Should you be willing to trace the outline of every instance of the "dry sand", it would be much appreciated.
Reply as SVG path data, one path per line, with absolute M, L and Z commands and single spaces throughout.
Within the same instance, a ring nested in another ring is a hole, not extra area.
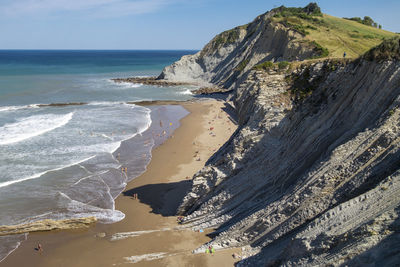
M 213 229 L 205 229 L 204 233 L 195 232 L 190 229 L 179 229 L 174 213 L 186 191 L 190 186 L 190 178 L 203 167 L 206 161 L 220 146 L 226 142 L 237 127 L 229 112 L 229 108 L 225 102 L 216 100 L 201 101 L 181 103 L 191 113 L 181 121 L 181 125 L 165 143 L 153 150 L 153 156 L 146 172 L 129 183 L 124 193 L 116 199 L 116 208 L 126 214 L 126 218 L 120 222 L 109 225 L 100 224 L 85 230 L 77 230 L 35 233 L 30 234 L 27 241 L 23 242 L 20 248 L 3 261 L 0 266 L 73 266 L 118 266 L 122 265 L 137 266 L 233 266 L 235 260 L 232 256 L 233 252 L 240 253 L 240 249 L 233 249 L 222 251 L 218 251 L 213 255 L 205 254 L 192 254 L 191 251 L 211 239 L 207 235 Z M 36 244 L 40 242 L 45 250 L 41 253 L 35 251 Z M 132 197 L 133 193 L 138 193 L 138 200 Z

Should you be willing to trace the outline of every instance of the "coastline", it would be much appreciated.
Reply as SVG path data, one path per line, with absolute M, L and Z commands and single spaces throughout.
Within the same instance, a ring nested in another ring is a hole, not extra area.
M 0 263 L 0 266 L 22 266 L 26 265 L 55 266 L 56 264 L 68 266 L 106 266 L 130 264 L 135 261 L 137 266 L 157 266 L 161 265 L 190 266 L 206 266 L 211 265 L 232 266 L 235 260 L 230 255 L 237 250 L 219 251 L 213 256 L 202 254 L 193 255 L 191 251 L 211 239 L 206 234 L 212 231 L 207 229 L 202 233 L 195 232 L 189 229 L 179 229 L 175 216 L 172 216 L 184 194 L 190 185 L 189 178 L 204 166 L 206 161 L 231 135 L 237 127 L 225 111 L 225 102 L 216 100 L 201 100 L 203 101 L 168 103 L 181 105 L 191 113 L 181 120 L 181 125 L 165 143 L 153 149 L 152 154 L 152 160 L 143 174 L 129 182 L 124 192 L 116 200 L 116 208 L 126 214 L 125 220 L 112 224 L 98 224 L 88 229 L 31 233 L 26 241 L 13 253 Z M 38 242 L 44 247 L 44 252 L 40 254 L 34 250 Z M 127 233 L 131 234 L 118 235 L 128 238 L 113 241 L 119 236 L 115 233 Z M 138 194 L 138 199 L 131 198 L 134 193 Z

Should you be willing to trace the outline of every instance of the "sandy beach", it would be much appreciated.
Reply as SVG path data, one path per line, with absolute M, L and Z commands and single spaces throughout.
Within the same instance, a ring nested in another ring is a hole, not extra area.
M 213 229 L 206 229 L 201 233 L 180 226 L 174 213 L 186 191 L 190 186 L 190 180 L 193 175 L 204 166 L 209 157 L 217 151 L 219 147 L 225 143 L 236 129 L 236 124 L 231 112 L 231 107 L 221 100 L 204 100 L 200 101 L 180 103 L 191 113 L 181 120 L 181 125 L 168 140 L 153 150 L 152 159 L 145 173 L 132 181 L 128 184 L 125 191 L 116 200 L 116 208 L 126 214 L 125 219 L 117 223 L 107 225 L 103 224 L 98 224 L 88 229 L 31 233 L 28 238 L 18 249 L 2 262 L 0 266 L 116 266 L 124 265 L 145 266 L 233 266 L 235 260 L 232 256 L 233 252 L 240 253 L 239 249 L 219 251 L 212 255 L 206 254 L 192 254 L 192 250 L 211 239 L 207 235 Z M 42 254 L 35 250 L 38 243 L 42 244 L 43 250 Z M 137 194 L 138 199 L 133 198 L 133 194 Z

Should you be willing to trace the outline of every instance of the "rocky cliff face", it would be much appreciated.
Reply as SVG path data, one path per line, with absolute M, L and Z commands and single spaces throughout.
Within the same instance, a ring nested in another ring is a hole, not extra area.
M 271 18 L 277 11 L 270 11 L 256 18 L 253 22 L 222 33 L 218 35 L 207 44 L 201 51 L 194 55 L 183 56 L 180 60 L 165 68 L 160 75 L 159 79 L 169 80 L 167 81 L 193 82 L 206 86 L 211 84 L 226 88 L 231 88 L 235 85 L 237 80 L 251 69 L 255 65 L 261 62 L 268 61 L 284 61 L 301 60 L 316 55 L 315 46 L 305 40 L 301 34 L 291 29 L 280 23 L 272 22 Z
M 294 66 L 292 70 L 271 69 L 267 71 L 250 70 L 235 84 L 233 97 L 239 118 L 240 127 L 227 144 L 223 146 L 193 178 L 193 187 L 184 199 L 178 213 L 186 215 L 184 222 L 195 229 L 210 227 L 216 228 L 216 236 L 211 243 L 216 248 L 241 246 L 249 258 L 242 261 L 238 265 L 262 266 L 260 264 L 308 265 L 329 264 L 338 265 L 349 262 L 360 265 L 381 261 L 388 264 L 400 261 L 399 233 L 400 191 L 400 78 L 399 39 L 385 43 L 354 62 L 329 60 Z
M 379 262 L 390 266 L 400 263 L 400 119 L 400 38 L 388 40 L 356 60 L 333 59 L 308 61 L 301 60 L 314 56 L 317 50 L 299 33 L 271 20 L 274 10 L 256 18 L 253 22 L 218 35 L 197 54 L 185 57 L 165 69 L 159 78 L 175 81 L 195 81 L 232 89 L 231 98 L 235 105 L 239 120 L 239 128 L 230 139 L 193 178 L 193 184 L 177 213 L 185 215 L 184 224 L 195 229 L 215 228 L 215 238 L 210 242 L 216 249 L 241 246 L 245 257 L 238 266 L 311 265 L 363 265 Z M 291 61 L 290 66 L 270 64 L 264 69 L 252 67 L 261 62 Z M 195 252 L 203 252 L 208 243 Z

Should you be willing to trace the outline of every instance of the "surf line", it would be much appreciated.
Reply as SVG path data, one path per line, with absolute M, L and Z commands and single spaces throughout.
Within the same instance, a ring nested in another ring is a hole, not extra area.
M 47 173 L 60 170 L 65 168 L 80 164 L 81 163 L 96 157 L 97 156 L 92 156 L 77 162 L 67 165 L 57 168 L 45 171 L 31 176 L 15 180 L 4 182 L 0 183 L 0 188 L 3 187 L 8 186 L 13 184 L 22 182 L 24 181 L 38 178 Z

